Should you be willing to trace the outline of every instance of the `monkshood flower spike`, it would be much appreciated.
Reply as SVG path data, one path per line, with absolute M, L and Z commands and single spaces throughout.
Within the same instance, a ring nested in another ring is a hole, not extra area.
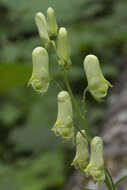
M 103 152 L 103 141 L 101 137 L 97 137 L 97 136 L 93 138 L 91 142 L 91 150 L 90 161 L 87 167 L 84 171 L 86 172 L 87 176 L 92 176 L 95 183 L 98 182 L 100 184 L 104 183 L 105 177 L 104 165 Z
M 104 165 L 103 150 L 103 139 L 97 136 L 93 138 L 89 135 L 90 131 L 87 125 L 86 119 L 87 119 L 82 110 L 78 104 L 72 90 L 67 76 L 71 63 L 70 45 L 66 28 L 62 27 L 59 30 L 58 27 L 53 8 L 49 7 L 47 11 L 46 19 L 42 12 L 38 12 L 35 17 L 35 20 L 42 43 L 43 47 L 38 47 L 33 50 L 32 55 L 33 68 L 32 75 L 29 81 L 28 85 L 31 85 L 35 91 L 43 95 L 46 93 L 49 87 L 51 79 L 54 83 L 60 90 L 57 97 L 58 101 L 58 111 L 56 121 L 51 130 L 55 133 L 56 136 L 60 136 L 64 140 L 71 140 L 73 143 L 75 139 L 76 151 L 75 156 L 71 165 L 83 172 L 86 177 L 92 177 L 94 182 L 100 185 L 104 183 L 108 190 L 115 190 L 117 185 L 124 179 L 124 176 L 114 183 L 112 176 L 108 170 Z M 85 104 L 85 95 L 88 90 L 93 97 L 93 98 L 99 102 L 103 100 L 107 94 L 108 88 L 113 86 L 104 77 L 97 57 L 93 55 L 89 55 L 84 58 L 84 64 L 83 62 L 88 85 L 84 91 L 83 97 L 83 101 Z M 67 91 L 63 91 L 61 87 L 54 77 L 50 77 L 49 70 L 49 58 L 48 53 L 51 54 L 50 48 L 54 48 L 57 58 L 58 66 L 61 72 Z M 76 123 L 81 124 L 81 126 L 79 127 L 74 123 L 72 105 L 74 109 L 76 118 Z M 75 137 L 74 133 L 74 126 L 78 131 Z M 80 127 L 82 127 L 81 131 Z
M 57 119 L 52 129 L 51 130 L 55 132 L 56 136 L 61 136 L 63 140 L 67 140 L 73 138 L 74 134 L 73 129 L 73 116 L 71 100 L 68 92 L 66 91 L 61 91 L 58 95 L 58 112 Z
M 44 47 L 48 47 L 50 43 L 49 34 L 48 36 L 48 31 L 47 22 L 45 16 L 44 17 L 43 13 L 39 12 L 37 13 L 36 13 L 35 17 L 35 21 L 39 34 L 41 41 L 42 39 L 43 45 Z
M 86 137 L 86 135 L 85 130 L 80 131 L 84 134 L 84 136 L 83 135 L 79 132 L 77 133 L 76 138 L 76 154 L 74 159 L 71 165 L 74 165 L 77 170 L 78 168 L 82 171 L 85 169 L 88 164 L 89 160 L 89 156 L 88 143 L 87 139 L 84 138 L 85 135 Z
M 43 95 L 48 89 L 50 81 L 49 71 L 48 67 L 49 61 L 48 54 L 46 49 L 41 47 L 38 47 L 34 49 L 32 53 L 32 57 L 33 67 L 32 75 L 29 81 L 28 85 L 32 85 L 33 89 L 37 92 Z
M 56 39 L 57 35 L 58 26 L 57 25 L 56 18 L 55 17 L 53 8 L 49 7 L 47 10 L 47 18 L 48 32 L 51 40 L 52 40 Z
M 99 61 L 97 57 L 93 55 L 90 55 L 86 56 L 86 57 L 84 61 L 84 67 L 88 83 L 88 89 L 92 96 L 99 102 L 101 102 L 106 95 L 107 95 L 107 91 L 109 86 L 112 87 L 111 83 L 105 79 L 102 73 L 100 66 Z
M 57 50 L 58 62 L 59 66 L 64 69 L 69 69 L 70 65 L 71 67 L 70 51 L 70 44 L 68 39 L 68 35 L 66 29 L 63 27 L 62 27 L 59 29 L 58 36 Z

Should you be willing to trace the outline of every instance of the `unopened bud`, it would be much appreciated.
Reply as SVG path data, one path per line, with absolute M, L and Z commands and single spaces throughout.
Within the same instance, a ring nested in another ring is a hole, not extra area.
M 41 47 L 38 47 L 34 49 L 32 53 L 33 70 L 32 75 L 30 79 L 28 84 L 31 85 L 32 85 L 33 89 L 39 93 L 44 94 L 48 89 L 50 81 L 48 66 L 49 62 L 48 54 L 46 49 Z
M 86 57 L 84 61 L 84 67 L 88 83 L 88 89 L 91 94 L 97 101 L 101 102 L 106 95 L 107 95 L 107 91 L 109 86 L 112 87 L 111 83 L 105 79 L 102 73 L 100 66 L 99 61 L 97 57 L 93 55 L 90 55 L 86 56 Z
M 89 154 L 88 145 L 87 138 L 85 139 L 86 134 L 84 130 L 82 130 L 82 132 L 84 135 L 84 136 L 79 132 L 77 133 L 76 138 L 76 154 L 74 159 L 72 163 L 72 165 L 74 165 L 77 170 L 78 168 L 82 171 L 85 169 L 88 164 L 89 160 Z
M 85 170 L 86 174 L 88 175 L 86 176 L 92 176 L 94 180 L 95 184 L 97 181 L 100 185 L 101 184 L 104 182 L 105 178 L 104 166 L 103 151 L 103 141 L 101 137 L 94 137 L 91 142 L 91 154 L 90 161 L 86 169 Z
M 47 47 L 50 42 L 50 40 L 48 34 L 47 24 L 45 16 L 44 17 L 43 13 L 39 12 L 35 15 L 35 23 L 36 23 L 39 34 L 40 37 L 44 45 L 44 47 Z
M 72 106 L 70 97 L 67 91 L 61 91 L 58 95 L 58 112 L 57 119 L 52 129 L 50 130 L 54 131 L 57 136 L 61 135 L 64 140 L 73 138 L 74 133 L 73 130 L 73 119 Z
M 53 8 L 49 7 L 47 11 L 47 17 L 48 31 L 50 38 L 51 40 L 52 38 L 52 40 L 56 38 L 57 34 L 57 30 L 58 28 L 56 20 L 54 13 L 54 12 Z
M 57 54 L 59 59 L 59 63 L 58 61 L 60 67 L 68 69 L 69 68 L 71 64 L 70 55 L 70 45 L 68 39 L 68 35 L 66 29 L 62 27 L 62 28 L 59 29 L 58 38 L 57 50 Z

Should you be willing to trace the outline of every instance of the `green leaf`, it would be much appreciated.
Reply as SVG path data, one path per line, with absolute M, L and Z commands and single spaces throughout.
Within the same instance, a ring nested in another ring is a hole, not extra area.
M 127 175 L 122 176 L 119 180 L 118 179 L 115 183 L 115 187 L 116 186 L 121 183 L 121 182 L 127 178 Z
M 44 190 L 48 188 L 54 187 L 54 189 L 61 189 L 60 187 L 63 185 L 64 181 L 64 170 L 63 157 L 64 155 L 62 151 L 58 151 L 56 150 L 53 152 L 46 152 L 36 156 L 31 159 L 21 159 L 10 165 L 6 165 L 2 162 L 0 162 L 0 187 L 5 190 L 33 190 Z
M 9 88 L 19 85 L 26 83 L 27 83 L 27 82 L 30 77 L 31 71 L 31 67 L 25 64 L 17 64 L 19 63 L 13 64 L 8 64 L 0 63 L 0 93 L 3 92 L 7 91 Z
M 5 105 L 4 103 L 2 107 L 1 105 L 0 114 L 0 121 L 1 121 L 6 125 L 11 126 L 15 124 L 15 123 L 18 119 L 19 118 L 21 117 L 22 113 L 21 109 L 20 109 L 16 106 L 15 105 L 8 102 L 5 103 Z

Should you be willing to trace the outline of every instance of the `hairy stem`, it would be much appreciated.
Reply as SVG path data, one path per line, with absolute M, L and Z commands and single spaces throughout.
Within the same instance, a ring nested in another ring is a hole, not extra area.
M 83 101 L 83 110 L 85 110 L 86 106 L 86 94 L 88 90 L 88 86 L 87 86 L 84 91 L 83 94 L 83 98 L 82 103 Z

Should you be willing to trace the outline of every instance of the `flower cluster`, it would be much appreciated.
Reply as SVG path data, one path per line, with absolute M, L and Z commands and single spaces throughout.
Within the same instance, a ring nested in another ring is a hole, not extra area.
M 64 80 L 68 91 L 63 90 L 58 93 L 58 113 L 56 121 L 52 129 L 56 136 L 61 136 L 63 140 L 68 140 L 72 139 L 76 136 L 76 154 L 74 159 L 72 163 L 76 169 L 79 169 L 87 175 L 85 176 L 92 176 L 95 183 L 97 182 L 100 184 L 104 182 L 105 178 L 104 166 L 103 153 L 103 141 L 101 137 L 95 137 L 89 141 L 87 131 L 83 130 L 79 130 L 76 135 L 74 133 L 74 126 L 73 115 L 72 102 L 75 109 L 80 119 L 82 124 L 86 123 L 83 121 L 82 114 L 80 114 L 80 108 L 77 108 L 78 106 L 65 76 Z M 37 13 L 35 17 L 35 21 L 37 26 L 40 38 L 43 44 L 43 47 L 37 47 L 32 51 L 33 70 L 32 75 L 29 81 L 29 85 L 31 85 L 35 91 L 41 94 L 45 94 L 47 92 L 51 79 L 49 71 L 49 57 L 48 52 L 49 48 L 53 47 L 55 48 L 58 60 L 58 64 L 62 72 L 65 73 L 67 72 L 71 65 L 70 48 L 67 31 L 64 27 L 58 28 L 57 22 L 55 17 L 54 10 L 50 7 L 47 11 L 47 20 L 43 13 Z M 112 85 L 104 77 L 101 70 L 98 58 L 93 55 L 88 55 L 84 60 L 84 68 L 86 76 L 88 83 L 87 89 L 90 93 L 97 101 L 101 102 L 107 94 L 108 87 Z
M 58 63 L 61 69 L 66 69 L 66 70 L 70 67 L 71 63 L 70 54 L 70 46 L 66 29 L 62 27 L 58 29 L 58 28 L 53 8 L 49 7 L 47 10 L 47 20 L 43 13 L 40 12 L 36 13 L 35 18 L 35 22 L 39 33 L 40 39 L 41 39 L 43 44 L 43 48 L 39 47 L 35 48 L 32 53 L 33 68 L 33 72 L 31 77 L 29 81 L 29 85 L 32 85 L 33 89 L 43 95 L 48 89 L 50 81 L 49 68 L 48 66 L 49 64 L 48 52 L 47 51 L 50 47 L 55 46 L 58 59 Z
M 86 173 L 86 176 L 92 176 L 95 183 L 97 182 L 100 184 L 102 184 L 104 182 L 105 178 L 104 166 L 103 153 L 103 141 L 101 137 L 95 137 L 91 140 L 90 145 L 90 152 L 89 152 L 87 139 L 85 139 L 83 135 L 79 132 L 78 132 L 76 136 L 76 154 L 74 159 L 72 163 L 75 167 L 77 169 L 79 168 L 82 172 Z M 84 130 L 80 131 L 86 136 L 86 134 Z

